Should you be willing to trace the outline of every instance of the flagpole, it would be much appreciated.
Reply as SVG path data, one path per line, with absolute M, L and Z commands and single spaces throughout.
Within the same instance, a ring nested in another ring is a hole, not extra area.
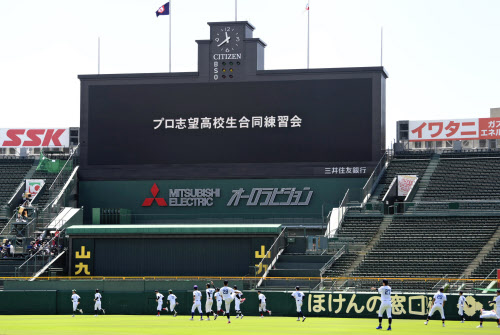
M 100 74 L 100 37 L 98 37 L 98 74 Z
M 307 69 L 309 69 L 309 43 L 310 33 L 309 35 L 310 27 L 310 7 L 308 3 L 307 14 L 308 12 L 307 25 Z
M 235 0 L 235 21 L 237 21 L 237 0 Z
M 381 26 L 381 44 L 380 49 L 381 47 L 380 54 L 380 63 L 382 67 L 383 65 L 383 26 Z
M 172 0 L 170 0 L 169 3 L 169 72 L 171 72 L 171 24 L 172 10 L 171 12 L 172 6 Z

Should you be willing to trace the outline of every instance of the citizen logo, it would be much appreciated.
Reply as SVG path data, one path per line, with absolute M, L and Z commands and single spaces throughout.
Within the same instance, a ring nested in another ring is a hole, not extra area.
M 214 60 L 241 60 L 242 56 L 241 53 L 237 53 L 239 54 L 214 54 L 213 57 Z

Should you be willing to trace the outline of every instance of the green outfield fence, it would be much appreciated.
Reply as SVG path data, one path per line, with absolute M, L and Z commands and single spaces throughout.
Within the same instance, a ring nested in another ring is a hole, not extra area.
M 329 317 L 376 318 L 377 312 L 380 305 L 380 296 L 375 293 L 356 293 L 313 291 L 304 291 L 305 295 L 302 310 L 307 317 Z M 83 309 L 84 314 L 93 314 L 94 287 L 99 289 L 103 296 L 102 303 L 107 315 L 111 314 L 132 314 L 155 315 L 157 304 L 155 300 L 154 288 L 151 284 L 147 291 L 130 291 L 120 290 L 120 286 L 115 281 L 113 286 L 106 287 L 97 282 L 93 282 L 94 286 L 83 289 L 75 282 L 72 288 L 76 289 L 81 298 L 81 303 L 79 307 Z M 67 315 L 72 314 L 71 289 L 61 289 L 59 290 L 22 290 L 0 291 L 0 313 L 8 315 L 40 314 L 45 315 L 58 314 Z M 396 323 L 398 319 L 425 319 L 431 307 L 433 295 L 420 293 L 408 294 L 392 293 L 392 313 Z M 291 295 L 293 288 L 288 290 L 279 292 L 275 291 L 270 292 L 263 290 L 266 296 L 268 309 L 272 311 L 272 316 L 283 316 L 296 317 L 296 307 L 295 302 Z M 494 305 L 487 302 L 492 299 L 493 294 L 466 295 L 467 303 L 465 310 L 467 320 L 478 320 L 481 308 L 493 309 Z M 178 299 L 179 305 L 175 308 L 180 315 L 190 315 L 192 303 L 192 291 L 172 288 Z M 258 316 L 258 300 L 256 291 L 244 290 L 245 303 L 240 307 L 244 315 L 251 316 Z M 457 304 L 458 300 L 458 294 L 449 294 L 447 302 L 444 307 L 447 320 L 459 320 Z M 160 288 L 159 289 L 166 296 L 168 288 Z M 434 318 L 438 323 L 441 316 L 435 315 Z M 233 304 L 231 313 L 235 313 Z M 163 307 L 169 307 L 166 303 Z M 204 305 L 205 295 L 202 302 Z

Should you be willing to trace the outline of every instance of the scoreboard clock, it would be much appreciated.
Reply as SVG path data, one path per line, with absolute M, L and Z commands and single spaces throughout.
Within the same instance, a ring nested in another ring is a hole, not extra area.
M 236 22 L 209 23 L 210 27 L 210 80 L 217 82 L 227 82 L 239 78 L 243 71 L 243 66 L 245 62 L 245 39 L 252 37 L 252 32 L 254 28 L 247 22 Z

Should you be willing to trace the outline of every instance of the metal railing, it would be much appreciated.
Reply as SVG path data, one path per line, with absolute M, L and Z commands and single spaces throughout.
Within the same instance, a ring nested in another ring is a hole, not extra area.
M 388 160 L 388 155 L 386 151 L 381 158 L 367 181 L 362 189 L 361 194 L 361 202 L 366 202 L 373 192 L 378 184 L 384 173 L 386 168 L 386 164 Z
M 446 275 L 431 288 L 434 290 L 436 290 L 442 286 L 442 284 L 441 283 L 447 279 L 448 275 Z
M 61 190 L 66 186 L 68 186 L 70 181 L 76 182 L 76 172 L 78 168 L 77 164 L 78 160 L 76 154 L 78 152 L 79 144 L 73 149 L 71 154 L 64 164 L 56 177 L 47 190 L 49 193 L 49 200 L 43 209 L 40 210 L 38 217 L 38 225 L 45 228 L 59 213 L 60 207 L 65 204 L 60 204 L 61 201 L 66 202 L 68 197 L 61 195 Z M 64 189 L 66 190 L 71 189 L 68 187 Z M 72 164 L 70 169 L 68 164 Z
M 389 284 L 392 288 L 393 292 L 397 293 L 401 292 L 406 293 L 414 292 L 435 293 L 439 287 L 445 287 L 449 289 L 451 285 L 459 281 L 461 284 L 461 290 L 467 293 L 473 294 L 480 293 L 484 288 L 482 283 L 486 279 L 452 278 L 402 278 L 348 277 L 325 277 L 323 281 L 323 290 L 340 292 L 368 292 L 370 288 L 382 285 L 382 279 L 389 279 Z
M 332 266 L 332 264 L 342 256 L 346 251 L 346 247 L 345 244 L 342 248 L 337 251 L 330 259 L 320 270 L 320 276 L 321 280 L 319 284 L 318 283 L 317 288 L 322 289 L 323 289 L 324 277 L 324 275 L 328 269 Z
M 350 189 L 347 189 L 347 190 L 342 200 L 339 204 L 338 211 L 338 223 L 337 230 L 341 228 L 346 212 L 347 214 L 347 208 L 348 210 L 347 204 L 349 201 L 349 195 Z
M 387 279 L 394 292 L 425 292 L 429 293 L 437 291 L 435 287 L 438 282 L 450 284 L 460 279 L 468 286 L 462 290 L 465 292 L 472 293 L 478 293 L 485 288 L 480 285 L 486 280 L 485 278 L 473 279 L 466 278 L 462 279 L 458 278 L 418 278 L 398 277 L 394 278 L 388 277 L 329 277 L 324 280 L 339 283 L 346 283 L 341 290 L 337 290 L 341 284 L 327 290 L 330 291 L 361 292 L 370 291 L 370 287 L 382 285 L 382 280 Z M 202 276 L 51 276 L 37 277 L 36 281 L 69 280 L 86 280 L 90 281 L 94 280 L 115 281 L 123 282 L 128 281 L 156 280 L 160 281 L 167 280 L 202 280 L 206 282 L 208 280 L 240 280 L 250 283 L 255 283 L 263 278 L 259 276 L 210 276 L 204 275 Z M 322 277 L 271 277 L 267 276 L 263 281 L 263 285 L 260 287 L 273 288 L 264 284 L 278 281 L 288 283 L 284 286 L 295 287 L 298 281 L 314 284 L 306 287 L 315 288 Z M 14 277 L 0 277 L 0 280 L 28 280 L 32 279 L 32 275 Z M 283 290 L 280 286 L 277 290 Z
M 320 270 L 320 277 L 323 278 L 324 273 L 331 267 L 333 263 L 343 255 L 346 251 L 346 246 L 344 245 L 338 250 L 336 254 L 333 255 L 330 259 Z
M 46 241 L 48 248 L 44 248 L 43 249 L 41 245 L 38 250 L 32 255 L 23 263 L 18 267 L 15 268 L 15 277 L 30 277 L 37 273 L 41 269 L 49 262 L 50 262 L 55 255 L 52 255 L 50 249 L 54 240 L 59 247 L 59 240 L 64 238 L 64 229 L 47 242 Z M 63 252 L 60 249 L 59 252 Z
M 437 292 L 436 283 L 441 282 L 443 285 L 457 281 L 460 278 L 402 278 L 368 277 L 329 277 L 324 280 L 330 282 L 337 284 L 328 288 L 324 287 L 321 291 L 338 292 L 370 292 L 371 287 L 375 287 L 382 286 L 382 279 L 388 279 L 394 293 L 420 293 L 429 294 Z M 51 276 L 37 277 L 35 281 L 82 280 L 86 280 L 90 281 L 94 280 L 115 282 L 134 281 L 157 281 L 174 280 L 184 281 L 189 280 L 206 282 L 212 280 L 240 280 L 244 282 L 246 286 L 254 288 L 256 282 L 263 278 L 256 276 L 208 276 L 204 275 L 202 276 L 102 276 Z M 302 290 L 313 290 L 318 289 L 318 283 L 322 277 L 268 277 L 264 279 L 260 289 L 273 290 L 281 291 L 287 288 L 293 289 L 296 285 L 300 285 Z M 486 280 L 482 278 L 480 279 L 462 279 L 466 285 L 462 290 L 468 294 L 480 294 L 484 288 L 479 284 Z M 6 281 L 10 280 L 27 281 L 32 279 L 32 275 L 15 277 L 0 277 L 0 280 Z
M 465 277 L 465 275 L 463 275 L 458 279 L 454 282 L 455 283 L 450 284 L 450 289 L 455 289 L 457 290 L 464 285 L 462 283 L 461 285 L 459 284 Z M 458 289 L 457 288 L 458 286 Z
M 497 273 L 498 270 L 497 269 L 493 269 L 487 276 L 480 284 L 480 285 L 484 284 L 484 282 L 488 280 L 492 274 Z M 489 279 L 492 280 L 494 279 Z
M 285 248 L 286 244 L 285 234 L 286 232 L 286 228 L 284 228 L 268 250 L 263 257 L 261 261 L 255 268 L 255 276 L 262 273 L 261 281 L 265 278 L 269 272 L 276 261 L 278 255 L 281 250 Z

